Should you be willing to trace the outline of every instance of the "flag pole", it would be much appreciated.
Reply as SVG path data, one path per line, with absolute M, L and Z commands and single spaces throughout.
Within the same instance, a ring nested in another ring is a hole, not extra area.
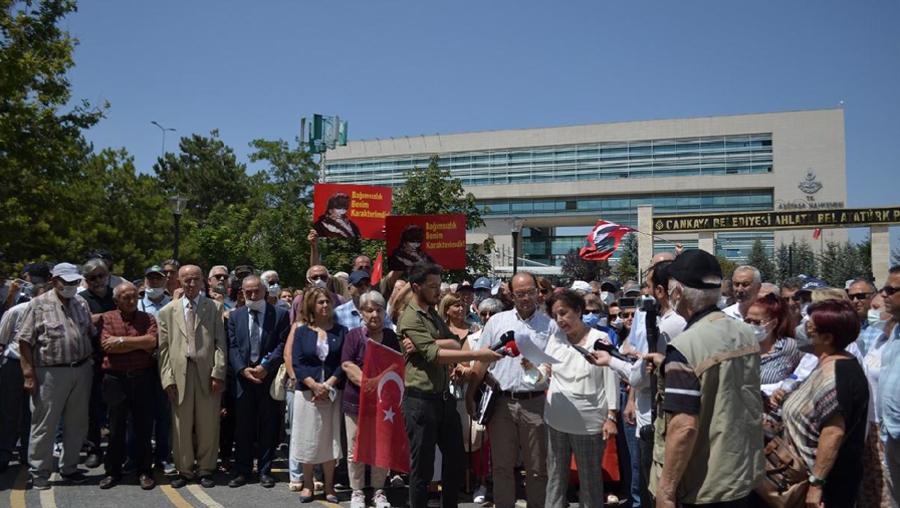
M 655 235 L 642 232 L 636 229 L 632 228 L 632 231 L 649 237 L 652 239 L 671 244 L 677 247 L 677 246 L 681 245 L 680 242 L 675 242 Z

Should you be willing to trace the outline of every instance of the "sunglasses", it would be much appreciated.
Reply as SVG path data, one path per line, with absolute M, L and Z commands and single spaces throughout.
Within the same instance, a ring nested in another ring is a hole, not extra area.
M 321 280 L 326 281 L 330 278 L 329 277 L 328 275 L 313 275 L 308 278 L 311 280 Z
M 634 316 L 634 312 L 621 312 L 618 316 L 624 319 L 631 318 Z
M 101 280 L 108 276 L 105 274 L 97 274 L 93 275 L 85 276 L 85 279 L 90 282 L 92 281 L 96 281 Z
M 899 291 L 900 291 L 900 287 L 896 287 L 885 285 L 881 290 L 880 292 L 884 295 L 889 297 L 892 296 Z
M 858 293 L 848 294 L 848 298 L 851 300 L 864 300 L 872 296 L 872 293 L 864 292 L 862 293 Z

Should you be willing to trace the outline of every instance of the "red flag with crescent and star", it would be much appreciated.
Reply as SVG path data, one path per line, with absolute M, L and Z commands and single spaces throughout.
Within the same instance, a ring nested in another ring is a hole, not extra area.
M 587 241 L 588 245 L 580 249 L 579 254 L 582 259 L 590 261 L 598 261 L 608 259 L 615 251 L 619 247 L 621 240 L 624 235 L 636 231 L 632 228 L 603 220 L 598 220 L 591 232 L 587 236 Z
M 371 339 L 367 341 L 362 372 L 360 396 L 360 405 L 354 455 L 357 462 L 403 472 L 410 472 L 410 450 L 403 417 L 400 406 L 404 390 L 404 379 L 405 367 L 403 355 Z

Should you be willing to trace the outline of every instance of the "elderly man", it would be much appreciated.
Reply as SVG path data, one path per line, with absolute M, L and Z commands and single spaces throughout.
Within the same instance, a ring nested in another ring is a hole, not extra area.
M 869 325 L 867 317 L 871 306 L 872 300 L 876 293 L 876 289 L 873 283 L 866 279 L 862 278 L 857 278 L 852 281 L 848 288 L 847 292 L 848 296 L 856 311 L 861 323 L 861 330 L 865 330 Z
M 173 298 L 177 297 L 176 290 L 180 290 L 178 278 L 178 271 L 180 267 L 180 263 L 175 259 L 166 259 L 161 264 L 164 273 L 167 279 L 166 282 L 166 291 L 169 296 Z
M 763 298 L 769 294 L 773 294 L 776 296 L 780 296 L 780 288 L 776 284 L 768 282 L 761 283 L 760 289 L 758 293 L 757 298 Z
M 739 321 L 743 321 L 744 317 L 752 304 L 757 300 L 761 286 L 761 275 L 758 269 L 752 266 L 744 265 L 736 268 L 732 275 L 733 293 L 736 303 L 722 310 L 728 316 Z
M 210 298 L 223 305 L 225 310 L 231 309 L 232 305 L 228 298 L 228 287 L 229 275 L 228 268 L 224 265 L 216 265 L 209 270 L 207 279 L 208 295 Z
M 32 300 L 22 317 L 16 340 L 19 344 L 25 392 L 32 396 L 32 419 L 29 457 L 33 488 L 43 490 L 50 488 L 49 479 L 53 466 L 53 446 L 61 421 L 63 449 L 60 461 L 60 472 L 63 478 L 74 483 L 84 482 L 85 477 L 77 468 L 80 450 L 88 432 L 88 410 L 93 376 L 91 336 L 94 332 L 88 305 L 77 293 L 82 277 L 77 267 L 68 263 L 59 263 L 51 271 L 53 289 Z
M 885 461 L 889 475 L 890 486 L 893 503 L 900 504 L 900 326 L 895 324 L 882 353 L 877 402 L 877 410 L 882 422 L 882 436 L 885 442 Z M 895 323 L 900 321 L 900 265 L 891 267 L 886 283 L 880 292 L 884 300 L 884 309 Z
M 0 473 L 6 470 L 18 440 L 19 444 L 19 463 L 25 465 L 27 456 L 31 413 L 29 402 L 22 388 L 23 382 L 19 345 L 15 338 L 21 324 L 21 319 L 29 305 L 30 300 L 15 305 L 6 311 L 0 320 Z M 47 283 L 34 283 L 30 296 L 37 297 L 50 287 Z
M 543 414 L 548 381 L 540 375 L 535 376 L 537 369 L 522 362 L 522 358 L 505 357 L 490 366 L 489 370 L 497 384 L 498 402 L 489 427 L 493 472 L 495 505 L 501 508 L 510 508 L 516 504 L 516 479 L 513 468 L 520 455 L 526 468 L 526 497 L 528 507 L 543 507 L 545 502 L 547 479 L 547 442 Z M 510 281 L 510 291 L 514 300 L 514 309 L 498 313 L 485 324 L 480 341 L 481 345 L 493 348 L 501 343 L 501 338 L 509 331 L 514 331 L 516 337 L 526 337 L 540 349 L 545 349 L 552 334 L 560 333 L 556 324 L 546 313 L 537 311 L 538 288 L 535 276 L 527 272 L 518 272 Z M 467 411 L 474 415 L 474 394 L 489 368 L 487 363 L 477 362 L 472 370 L 472 378 L 466 396 Z
M 220 398 L 224 387 L 227 364 L 227 342 L 221 305 L 203 296 L 201 290 L 203 282 L 201 269 L 194 265 L 185 265 L 179 269 L 179 282 L 184 292 L 182 298 L 173 301 L 160 312 L 158 323 L 159 329 L 159 365 L 161 382 L 173 407 L 173 453 L 179 474 L 170 484 L 176 488 L 184 487 L 189 480 L 194 478 L 195 459 L 201 485 L 207 489 L 216 485 L 212 475 L 216 468 L 218 451 Z
M 246 483 L 252 471 L 254 443 L 256 443 L 257 468 L 261 485 L 266 488 L 275 486 L 275 480 L 271 473 L 271 466 L 274 459 L 280 420 L 279 403 L 271 398 L 270 389 L 276 371 L 283 361 L 283 352 L 290 325 L 288 311 L 265 302 L 265 288 L 258 277 L 251 274 L 242 281 L 242 290 L 247 304 L 231 313 L 228 320 L 229 364 L 237 379 L 236 388 L 236 424 L 235 475 L 229 483 L 229 487 L 240 487 Z
M 103 314 L 100 319 L 103 376 L 102 381 L 102 392 L 109 411 L 109 444 L 104 463 L 106 476 L 100 481 L 99 487 L 104 490 L 113 487 L 121 480 L 127 429 L 127 417 L 131 416 L 134 441 L 134 465 L 139 476 L 139 483 L 142 489 L 149 490 L 156 486 L 151 471 L 151 438 L 153 405 L 147 402 L 153 399 L 157 379 L 154 373 L 156 363 L 152 355 L 157 346 L 157 327 L 155 319 L 150 314 L 138 310 L 138 290 L 129 282 L 124 282 L 114 288 L 113 296 L 118 309 Z
M 718 507 L 746 506 L 747 498 L 764 469 L 762 422 L 762 399 L 756 394 L 760 394 L 760 364 L 759 347 L 751 329 L 741 322 L 726 317 L 717 307 L 722 278 L 721 268 L 714 256 L 702 250 L 687 250 L 667 266 L 669 296 L 677 313 L 687 320 L 686 329 L 668 344 L 658 387 L 663 395 L 657 420 L 650 488 L 657 498 L 657 508 L 698 506 L 714 504 Z
M 349 286 L 348 291 L 351 297 L 349 301 L 336 307 L 334 311 L 335 320 L 341 325 L 349 330 L 363 325 L 362 317 L 358 309 L 360 296 L 371 289 L 371 277 L 368 271 L 357 270 L 352 272 L 349 277 Z M 390 327 L 389 320 L 386 326 Z

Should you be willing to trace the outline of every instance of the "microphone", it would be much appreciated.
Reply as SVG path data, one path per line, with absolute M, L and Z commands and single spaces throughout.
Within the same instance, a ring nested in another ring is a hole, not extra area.
M 511 357 L 517 357 L 520 355 L 520 351 L 518 349 L 517 344 L 513 341 L 508 344 L 500 353 L 506 356 Z
M 629 357 L 623 354 L 617 349 L 612 345 L 599 339 L 595 341 L 593 348 L 596 351 L 605 351 L 613 357 L 630 363 L 634 363 L 635 359 Z
M 496 345 L 490 348 L 492 351 L 497 352 L 506 347 L 510 343 L 515 343 L 515 335 L 514 331 L 510 330 L 503 334 L 500 338 L 500 342 Z

